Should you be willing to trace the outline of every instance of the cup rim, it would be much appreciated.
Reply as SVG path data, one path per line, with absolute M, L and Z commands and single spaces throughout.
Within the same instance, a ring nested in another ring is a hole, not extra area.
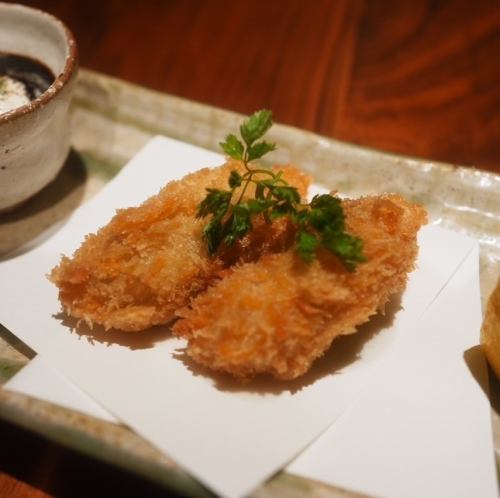
M 63 31 L 68 49 L 68 52 L 62 72 L 56 76 L 51 85 L 40 96 L 29 102 L 4 113 L 0 114 L 0 125 L 9 122 L 16 120 L 21 117 L 34 112 L 45 105 L 56 97 L 66 85 L 73 75 L 77 66 L 78 54 L 75 38 L 69 28 L 59 19 L 53 15 L 40 9 L 15 3 L 13 4 L 0 2 L 0 7 L 11 8 L 15 10 L 21 10 L 30 11 L 44 17 L 48 18 L 53 22 L 61 27 Z

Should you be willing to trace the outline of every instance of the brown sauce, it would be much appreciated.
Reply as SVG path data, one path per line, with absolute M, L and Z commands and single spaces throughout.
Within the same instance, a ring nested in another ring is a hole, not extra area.
M 47 90 L 56 78 L 49 68 L 42 63 L 34 59 L 27 57 L 0 51 L 0 77 L 5 76 L 19 82 L 24 86 L 27 96 L 30 100 L 34 100 Z

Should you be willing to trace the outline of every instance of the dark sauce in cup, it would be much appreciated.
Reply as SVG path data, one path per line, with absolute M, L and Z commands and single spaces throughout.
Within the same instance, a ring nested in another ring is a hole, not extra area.
M 30 101 L 35 99 L 45 92 L 55 80 L 55 76 L 47 66 L 36 60 L 28 57 L 0 51 L 0 102 L 14 97 L 11 94 L 16 93 L 23 92 L 23 97 Z M 16 88 L 11 87 L 13 82 Z

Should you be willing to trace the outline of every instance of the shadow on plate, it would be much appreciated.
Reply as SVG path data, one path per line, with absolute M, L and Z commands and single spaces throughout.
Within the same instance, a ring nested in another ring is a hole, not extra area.
M 56 226 L 70 215 L 81 203 L 85 190 L 84 186 L 87 180 L 87 173 L 84 162 L 72 148 L 66 161 L 56 178 L 36 195 L 14 210 L 0 215 L 0 259 L 7 259 L 6 255 L 20 249 L 26 244 L 40 236 L 45 232 Z
M 496 378 L 495 374 L 489 366 L 485 356 L 480 345 L 477 345 L 470 348 L 464 352 L 463 356 L 466 364 L 473 377 L 482 390 L 486 397 L 490 399 L 492 409 L 500 416 L 500 381 Z
M 72 333 L 74 333 L 93 344 L 97 342 L 108 346 L 115 344 L 126 347 L 132 350 L 138 350 L 149 349 L 153 347 L 158 343 L 163 342 L 167 339 L 172 337 L 170 329 L 168 325 L 159 326 L 153 327 L 145 331 L 137 332 L 125 332 L 114 329 L 106 330 L 101 325 L 96 325 L 91 329 L 83 320 L 67 316 L 65 313 L 61 312 L 53 316 L 58 320 Z
M 295 393 L 324 377 L 331 375 L 341 375 L 344 368 L 361 358 L 361 354 L 366 344 L 374 337 L 392 324 L 397 313 L 401 308 L 401 296 L 396 296 L 386 307 L 385 314 L 374 315 L 369 321 L 358 327 L 356 333 L 337 337 L 323 356 L 315 361 L 311 369 L 305 375 L 290 381 L 282 381 L 275 379 L 268 375 L 260 375 L 245 383 L 239 382 L 226 373 L 214 372 L 207 368 L 199 365 L 188 356 L 186 349 L 181 350 L 175 354 L 175 358 L 181 360 L 194 376 L 201 375 L 211 378 L 216 388 L 222 391 L 235 392 L 252 392 L 262 394 L 279 394 L 285 391 Z
M 491 406 L 498 416 L 500 416 L 500 380 L 496 376 L 492 369 L 488 367 L 489 377 L 489 391 Z

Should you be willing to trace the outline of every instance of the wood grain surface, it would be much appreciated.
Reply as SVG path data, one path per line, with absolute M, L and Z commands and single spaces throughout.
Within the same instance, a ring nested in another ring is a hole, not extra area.
M 25 2 L 58 15 L 73 31 L 79 44 L 81 65 L 165 92 L 248 114 L 260 107 L 272 108 L 276 120 L 343 140 L 399 153 L 500 171 L 500 3 L 496 0 L 413 1 L 409 0 L 285 0 L 249 1 L 221 0 L 113 0 L 37 0 Z
M 493 0 L 419 0 L 269 0 L 265 1 L 205 0 L 32 0 L 23 2 L 50 12 L 62 19 L 74 33 L 79 46 L 81 65 L 167 93 L 246 113 L 265 107 L 272 109 L 276 120 L 338 139 L 408 155 L 479 167 L 500 173 L 500 2 Z M 85 458 L 0 421 L 0 497 L 165 496 L 166 492 L 125 473 Z

